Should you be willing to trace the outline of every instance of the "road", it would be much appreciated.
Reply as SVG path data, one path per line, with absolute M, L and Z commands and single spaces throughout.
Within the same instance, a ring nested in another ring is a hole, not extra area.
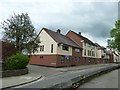
M 100 68 L 107 67 L 107 66 L 111 66 L 114 64 L 102 64 L 104 65 L 100 64 L 101 65 L 97 64 L 99 65 L 88 65 L 84 66 L 86 65 L 73 67 L 57 68 L 45 67 L 32 65 L 28 65 L 28 67 L 30 71 L 30 72 L 34 73 L 35 72 L 39 72 L 42 76 L 42 78 L 41 79 L 36 81 L 32 83 L 27 84 L 15 87 L 16 88 L 44 88 L 55 85 L 62 82 L 65 82 L 79 76 L 79 75 L 83 75 L 92 71 L 97 70 Z
M 41 71 L 41 75 L 45 78 L 41 80 L 33 83 L 31 83 L 27 85 L 19 86 L 15 88 L 44 88 L 48 87 L 52 85 L 56 85 L 55 84 L 70 80 L 70 79 L 75 77 L 84 73 L 89 72 L 92 70 L 96 69 L 97 68 L 83 70 L 77 71 L 70 71 L 62 72 L 54 68 L 49 68 L 48 70 L 48 67 L 40 67 L 36 66 L 34 66 L 39 68 L 37 69 L 38 68 L 34 69 L 33 68 L 33 67 L 31 68 L 36 71 Z
M 93 68 L 91 65 L 91 68 L 88 68 L 87 67 L 89 67 L 89 65 L 87 66 L 86 67 L 86 69 L 81 68 L 83 67 L 85 68 L 84 66 L 74 67 L 70 67 L 66 69 L 67 68 L 59 68 L 61 69 L 57 68 L 50 68 L 50 66 L 48 70 L 48 67 L 34 66 L 34 67 L 30 65 L 29 69 L 33 71 L 31 72 L 40 72 L 41 74 L 41 75 L 45 78 L 41 80 L 30 84 L 18 87 L 15 88 L 44 88 L 52 86 L 56 84 L 58 84 L 62 82 L 68 82 L 68 80 L 70 80 L 74 78 L 80 76 L 78 75 L 83 75 L 90 72 L 97 70 L 100 68 L 103 68 L 103 66 L 95 65 L 98 67 L 93 66 Z
M 118 78 L 119 74 L 120 74 L 120 69 L 117 69 L 117 70 L 112 71 L 106 74 L 99 76 L 99 77 L 95 78 L 80 86 L 79 88 L 75 90 L 80 90 L 80 88 L 118 88 L 118 86 L 120 86 L 120 85 L 117 84 L 120 84 L 120 83 L 117 82 L 120 81 L 120 78 Z M 119 72 L 119 73 L 118 72 Z M 119 79 L 119 80 L 118 80 Z

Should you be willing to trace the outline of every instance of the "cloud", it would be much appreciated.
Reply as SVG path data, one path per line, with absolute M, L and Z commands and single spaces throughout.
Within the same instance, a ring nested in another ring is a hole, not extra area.
M 114 26 L 115 20 L 117 20 L 118 16 L 117 12 L 118 6 L 117 2 L 79 2 L 79 0 L 74 2 L 73 0 L 70 1 L 66 0 L 61 2 L 57 2 L 53 0 L 52 1 L 54 2 L 46 2 L 39 0 L 23 0 L 25 1 L 21 0 L 17 1 L 18 0 L 2 0 L 0 4 L 0 22 L 7 19 L 11 15 L 13 15 L 13 13 L 19 14 L 22 13 L 28 13 L 31 19 L 33 24 L 35 27 L 37 32 L 39 32 L 41 28 L 45 27 L 54 30 L 61 29 L 63 34 L 67 33 L 68 30 L 73 30 L 77 32 L 81 32 L 82 33 L 96 42 L 100 43 L 104 43 L 104 45 L 106 44 L 105 42 L 106 38 L 109 38 L 109 32 Z M 104 42 L 101 42 L 102 41 Z

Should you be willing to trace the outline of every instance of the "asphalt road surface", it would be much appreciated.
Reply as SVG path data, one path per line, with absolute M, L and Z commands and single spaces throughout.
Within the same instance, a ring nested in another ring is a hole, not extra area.
M 60 70 L 56 68 L 50 68 L 50 66 L 48 70 L 48 67 L 34 66 L 30 66 L 32 65 L 28 66 L 31 71 L 32 69 L 32 72 L 40 72 L 41 74 L 44 78 L 43 79 L 39 81 L 39 80 L 36 82 L 24 85 L 19 86 L 15 88 L 46 88 L 50 86 L 52 86 L 56 84 L 58 84 L 62 82 L 65 82 L 72 79 L 72 78 L 79 77 L 77 76 L 82 75 L 95 70 L 99 68 L 103 68 L 101 67 L 89 68 L 81 70 L 75 70 L 69 71 L 65 70 L 65 71 L 61 71 L 62 69 L 63 68 L 60 68 Z M 76 68 L 78 68 L 77 66 Z M 63 69 L 63 70 L 65 69 L 66 68 Z
M 34 73 L 34 72 L 38 72 L 43 76 L 42 79 L 39 80 L 35 82 L 23 85 L 16 87 L 14 88 L 45 88 L 59 83 L 64 82 L 65 82 L 72 79 L 72 78 L 79 77 L 77 76 L 85 74 L 87 73 L 98 69 L 101 68 L 105 67 L 105 65 L 104 65 L 100 66 L 102 65 L 99 66 L 99 65 L 94 66 L 93 64 L 90 68 L 90 65 L 84 66 L 75 67 L 61 68 L 54 68 L 46 67 L 38 66 L 28 65 L 29 70 Z M 84 69 L 85 68 L 87 69 Z
M 82 85 L 77 89 L 75 90 L 80 90 L 80 88 L 118 88 L 118 85 L 120 87 L 119 83 L 120 85 L 120 83 L 117 82 L 120 82 L 120 74 L 119 76 L 120 72 L 120 69 L 118 69 L 113 71 L 112 71 L 106 74 L 105 74 L 93 79 Z

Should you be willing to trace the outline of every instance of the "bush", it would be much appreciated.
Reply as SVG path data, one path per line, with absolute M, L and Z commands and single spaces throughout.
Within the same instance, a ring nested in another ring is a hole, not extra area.
M 7 70 L 11 70 L 22 69 L 26 68 L 26 67 L 29 62 L 29 57 L 20 53 L 16 53 L 16 54 L 9 57 L 8 58 L 6 61 L 4 69 Z

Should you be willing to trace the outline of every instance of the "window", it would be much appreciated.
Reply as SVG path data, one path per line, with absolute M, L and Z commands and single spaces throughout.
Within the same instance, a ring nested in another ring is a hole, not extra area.
M 84 49 L 84 55 L 86 55 L 86 49 Z
M 90 54 L 89 53 L 89 49 L 88 52 L 88 57 Z
M 88 60 L 89 64 L 91 61 L 90 57 Z
M 91 50 L 90 52 L 90 57 L 91 55 Z
M 40 51 L 44 51 L 44 45 L 40 45 Z
M 87 61 L 85 57 L 84 60 L 85 64 Z
M 76 48 L 75 47 L 75 52 L 80 52 L 80 49 Z
M 65 56 L 67 62 L 70 62 L 70 56 Z
M 64 56 L 61 56 L 61 63 L 64 63 L 65 61 L 65 60 Z
M 86 42 L 84 42 L 84 46 L 86 46 Z
M 67 45 L 63 45 L 62 47 L 62 51 L 63 50 L 69 51 L 69 47 Z
M 78 61 L 80 64 L 81 60 L 80 62 L 81 58 L 79 57 L 78 56 Z
M 53 44 L 51 44 L 51 53 L 53 53 Z
M 74 57 L 74 62 L 77 62 L 77 57 Z
M 43 59 L 43 56 L 40 56 L 40 59 Z
M 92 51 L 92 56 L 96 56 L 94 54 L 94 51 Z
M 88 50 L 88 56 L 91 56 L 91 52 L 92 51 Z

